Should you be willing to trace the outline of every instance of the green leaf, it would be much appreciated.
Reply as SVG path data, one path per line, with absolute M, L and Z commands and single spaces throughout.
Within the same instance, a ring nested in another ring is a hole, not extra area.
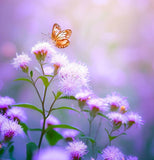
M 16 160 L 13 158 L 14 146 L 12 144 L 9 149 L 9 155 L 11 159 L 12 160 Z
M 30 83 L 32 83 L 32 81 L 30 79 L 26 78 L 19 78 L 14 80 L 15 81 L 26 81 Z
M 41 113 L 42 114 L 43 114 L 42 110 L 41 110 L 35 106 L 30 104 L 16 104 L 14 105 L 10 105 L 12 106 L 21 107 L 30 109 L 35 110 Z
M 58 99 L 63 93 L 64 92 L 58 91 L 55 97 L 55 99 Z
M 47 77 L 55 77 L 52 75 L 44 75 Z
M 59 110 L 63 109 L 72 110 L 76 112 L 81 113 L 79 111 L 73 108 L 69 107 L 67 107 L 63 106 L 63 107 L 54 108 L 51 110 Z
M 92 142 L 90 143 L 95 143 L 96 142 L 92 137 L 86 136 L 82 134 L 81 133 L 80 138 L 88 139 Z
M 33 76 L 33 71 L 30 71 L 30 75 L 32 79 Z
M 82 132 L 82 131 L 76 128 L 69 125 L 63 124 L 59 124 L 61 125 L 53 125 L 49 126 L 46 130 L 46 132 L 51 129 L 56 128 L 63 128 L 72 129 Z
M 47 78 L 44 76 L 39 76 L 38 79 L 39 77 L 42 81 L 45 87 L 48 87 L 49 85 L 48 78 Z
M 28 136 L 28 132 L 29 128 L 28 127 L 25 123 L 21 122 L 19 123 L 23 129 L 24 133 Z
M 109 118 L 103 114 L 101 113 L 99 113 L 97 114 L 109 120 Z
M 78 100 L 73 96 L 63 96 L 58 99 L 67 99 L 74 100 Z
M 85 112 L 90 112 L 90 110 L 81 110 Z
M 2 148 L 0 150 L 0 157 L 4 154 L 5 150 L 6 149 Z
M 53 129 L 49 129 L 46 133 L 46 135 L 45 136 L 48 142 L 51 146 L 56 145 L 56 144 L 59 140 L 63 139 L 63 136 L 54 130 Z
M 26 147 L 27 151 L 27 155 L 26 160 L 32 160 L 33 155 L 34 151 L 36 151 L 38 147 L 37 146 L 35 143 L 31 142 L 27 144 Z

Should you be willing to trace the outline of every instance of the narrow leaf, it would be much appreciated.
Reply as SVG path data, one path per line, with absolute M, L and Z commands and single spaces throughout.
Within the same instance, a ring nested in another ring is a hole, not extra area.
M 29 128 L 28 127 L 25 123 L 21 122 L 20 123 L 20 124 L 23 129 L 24 133 L 28 136 L 28 132 Z
M 90 110 L 81 110 L 85 112 L 90 112 Z
M 48 142 L 51 146 L 56 145 L 56 144 L 59 140 L 63 139 L 63 136 L 54 130 L 53 129 L 49 129 L 46 133 L 46 135 L 45 136 Z
M 16 160 L 13 158 L 14 146 L 12 144 L 9 149 L 9 155 L 11 159 L 12 160 Z
M 97 114 L 107 119 L 110 119 L 108 117 L 101 113 L 99 113 Z
M 63 96 L 58 99 L 67 99 L 74 100 L 78 100 L 73 96 Z
M 30 71 L 30 76 L 33 77 L 33 71 Z
M 14 104 L 16 105 L 11 105 L 13 106 L 20 107 L 27 108 L 38 111 L 39 112 L 42 114 L 43 114 L 42 110 L 41 110 L 35 106 L 30 104 Z
M 83 135 L 85 136 L 80 135 L 80 138 L 88 139 L 92 142 L 90 143 L 95 143 L 95 140 L 91 137 L 87 136 Z
M 45 87 L 48 87 L 49 85 L 48 78 L 47 78 L 44 76 L 39 76 L 38 79 L 39 77 L 42 81 Z
M 35 143 L 31 142 L 26 145 L 27 151 L 27 155 L 26 160 L 32 160 L 33 155 L 34 151 L 38 150 L 37 149 L 37 145 Z
M 58 99 L 63 93 L 64 92 L 58 91 L 56 95 L 55 99 Z
M 69 125 L 63 124 L 59 124 L 61 125 L 53 125 L 49 126 L 46 130 L 46 132 L 51 129 L 56 128 L 63 128 L 72 129 L 82 132 L 82 131 L 76 128 Z
M 20 78 L 13 80 L 16 81 L 28 81 L 26 82 L 32 83 L 32 81 L 27 78 Z
M 79 111 L 73 108 L 69 107 L 67 107 L 63 106 L 63 107 L 54 108 L 51 110 L 59 110 L 63 109 L 72 110 L 76 112 L 81 113 Z

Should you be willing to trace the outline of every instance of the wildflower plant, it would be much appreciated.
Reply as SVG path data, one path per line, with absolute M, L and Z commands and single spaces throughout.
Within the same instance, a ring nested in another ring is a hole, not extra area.
M 17 54 L 12 63 L 16 69 L 20 68 L 25 73 L 25 77 L 16 79 L 16 81 L 21 81 L 28 82 L 28 85 L 32 85 L 35 90 L 41 105 L 41 109 L 33 104 L 25 103 L 20 104 L 15 102 L 13 98 L 7 97 L 0 97 L 0 120 L 1 142 L 0 154 L 2 158 L 4 152 L 9 151 L 11 159 L 13 156 L 14 136 L 22 135 L 25 134 L 24 138 L 28 137 L 34 131 L 40 132 L 37 144 L 32 141 L 26 144 L 27 150 L 27 160 L 41 160 L 46 159 L 55 160 L 66 160 L 97 159 L 98 155 L 103 160 L 123 160 L 127 157 L 126 159 L 134 159 L 131 157 L 125 156 L 118 148 L 112 145 L 112 141 L 123 135 L 126 135 L 127 130 L 134 126 L 138 126 L 143 125 L 142 117 L 136 113 L 130 111 L 130 106 L 126 98 L 114 92 L 112 94 L 105 97 L 99 97 L 91 90 L 90 83 L 90 78 L 88 68 L 87 66 L 81 63 L 74 62 L 70 62 L 68 57 L 62 53 L 60 53 L 53 48 L 48 42 L 41 42 L 32 47 L 31 56 L 24 54 Z M 64 124 L 58 120 L 58 117 L 54 117 L 52 113 L 56 110 L 70 110 L 84 116 L 84 120 L 89 122 L 88 131 L 84 130 L 84 131 L 72 125 Z M 40 123 L 40 128 L 29 128 L 26 123 L 27 116 L 23 110 L 24 107 L 36 111 L 42 115 L 42 120 L 38 119 L 38 123 Z M 106 122 L 110 125 L 104 131 L 108 140 L 108 144 L 101 144 L 105 147 L 99 148 L 97 137 L 103 132 L 101 129 L 101 125 Z M 76 101 L 79 105 L 76 108 L 64 106 L 55 107 L 55 103 L 62 99 L 64 104 L 66 100 L 73 100 L 72 103 Z M 51 94 L 51 90 L 52 88 L 53 99 L 50 98 L 50 106 L 46 106 L 47 94 Z M 36 71 L 36 65 L 30 65 L 31 58 L 34 56 L 39 66 Z M 46 137 L 49 145 L 48 147 L 42 149 L 42 143 Z M 37 86 L 38 80 L 42 80 L 43 94 Z M 55 90 L 51 85 L 55 79 L 55 84 L 56 88 Z M 97 125 L 95 119 L 101 119 Z M 95 130 L 92 130 L 93 126 L 97 126 Z

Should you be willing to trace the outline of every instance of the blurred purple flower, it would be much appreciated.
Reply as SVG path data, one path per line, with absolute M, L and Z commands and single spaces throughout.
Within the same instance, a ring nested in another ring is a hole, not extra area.
M 59 147 L 51 147 L 53 148 L 48 148 L 40 150 L 34 155 L 33 160 L 70 160 L 70 156 L 68 152 L 65 152 L 67 151 Z
M 8 119 L 5 119 L 2 124 L 1 127 L 1 133 L 4 140 L 7 141 L 11 140 L 12 138 L 18 135 L 23 135 L 24 132 L 23 131 L 21 127 L 18 123 L 17 121 L 13 121 Z
M 108 113 L 107 116 L 113 123 L 115 125 L 120 125 L 126 123 L 126 116 L 123 114 L 115 112 L 110 112 L 112 113 Z
M 135 124 L 136 126 L 140 126 L 144 124 L 142 117 L 138 114 L 133 112 L 129 112 L 127 115 L 127 123 L 129 127 L 130 127 Z
M 116 147 L 112 146 L 109 146 L 103 150 L 102 153 L 103 160 L 124 160 L 124 156 L 122 152 Z
M 24 111 L 23 110 L 23 109 L 16 107 L 14 107 L 12 108 L 8 110 L 7 109 L 6 115 L 13 120 L 23 121 L 21 122 L 23 122 L 27 120 L 27 118 Z
M 8 109 L 8 106 L 11 105 L 15 104 L 15 100 L 14 99 L 7 96 L 3 97 L 0 97 L 0 109 Z
M 26 70 L 27 69 L 29 64 L 30 64 L 31 58 L 26 54 L 22 53 L 21 55 L 16 54 L 16 58 L 13 59 L 13 64 L 12 62 L 13 65 L 16 69 L 21 68 L 22 70 Z
M 66 140 L 71 141 L 75 140 L 75 137 L 80 133 L 78 131 L 71 129 L 65 129 L 62 133 L 63 136 Z
M 134 156 L 128 156 L 126 160 L 138 160 L 138 157 Z

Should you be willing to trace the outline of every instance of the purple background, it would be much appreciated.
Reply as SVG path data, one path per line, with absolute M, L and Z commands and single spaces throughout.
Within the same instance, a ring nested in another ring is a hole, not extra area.
M 122 137 L 119 143 L 117 140 L 115 143 L 126 154 L 130 154 L 138 156 L 140 160 L 154 158 L 154 84 L 154 2 L 151 0 L 77 0 L 39 0 L 35 1 L 19 0 L 1 0 L 0 3 L 0 74 L 0 96 L 9 96 L 15 98 L 16 102 L 26 102 L 39 104 L 36 97 L 32 98 L 34 94 L 34 90 L 27 84 L 13 82 L 14 79 L 24 75 L 20 72 L 15 70 L 10 64 L 16 53 L 24 52 L 30 54 L 31 47 L 39 41 L 48 40 L 48 37 L 40 33 L 51 34 L 52 25 L 56 22 L 61 25 L 63 29 L 68 28 L 72 29 L 71 43 L 70 46 L 62 50 L 57 49 L 57 51 L 66 53 L 70 59 L 80 61 L 88 65 L 90 73 L 92 90 L 101 97 L 114 91 L 118 92 L 122 95 L 128 97 L 129 102 L 132 110 L 138 112 L 143 118 L 145 122 L 144 126 L 139 129 L 131 129 L 127 137 Z M 22 145 L 24 153 L 26 140 L 22 138 L 16 138 L 16 146 L 15 150 L 16 158 L 21 158 L 23 153 L 20 150 Z M 40 117 L 36 114 L 26 109 L 27 114 L 29 118 L 27 123 L 32 124 L 39 126 L 38 122 Z M 61 120 L 66 118 L 63 116 L 59 116 Z M 99 138 L 103 141 L 103 136 Z M 81 126 L 80 123 L 75 125 Z M 34 98 L 37 100 L 34 103 Z

